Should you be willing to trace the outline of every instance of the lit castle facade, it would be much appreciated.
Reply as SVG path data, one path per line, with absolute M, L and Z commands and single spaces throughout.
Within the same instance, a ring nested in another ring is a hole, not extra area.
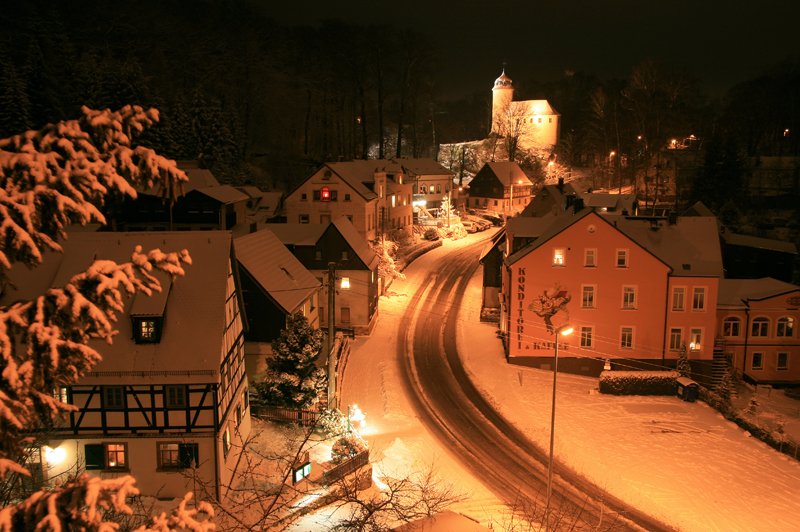
M 560 121 L 560 114 L 545 100 L 513 101 L 514 87 L 512 81 L 503 70 L 502 74 L 494 81 L 492 104 L 492 133 L 503 136 L 518 135 L 518 147 L 527 150 L 551 150 L 557 143 Z

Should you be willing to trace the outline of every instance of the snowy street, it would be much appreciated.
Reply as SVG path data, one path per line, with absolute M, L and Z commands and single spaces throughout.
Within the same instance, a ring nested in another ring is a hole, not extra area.
M 675 397 L 616 397 L 597 394 L 597 379 L 559 373 L 554 457 L 594 484 L 661 521 L 680 530 L 800 530 L 800 464 L 754 439 L 702 402 L 686 403 Z M 401 320 L 410 300 L 428 274 L 435 272 L 439 258 L 481 238 L 476 234 L 457 241 L 445 241 L 443 246 L 417 259 L 406 271 L 407 279 L 395 281 L 380 302 L 380 318 L 371 336 L 356 339 L 343 382 L 342 405 L 358 404 L 366 415 L 367 427 L 363 434 L 370 444 L 375 476 L 401 474 L 433 464 L 437 472 L 470 498 L 451 508 L 496 529 L 508 528 L 509 517 L 500 501 L 423 425 L 406 393 L 397 352 Z M 552 372 L 506 364 L 494 324 L 480 323 L 481 272 L 480 267 L 470 282 L 458 315 L 457 348 L 471 380 L 489 402 L 543 451 L 548 448 Z M 440 312 L 434 308 L 425 310 L 419 319 L 436 319 Z M 313 530 L 310 520 L 304 520 L 306 529 Z

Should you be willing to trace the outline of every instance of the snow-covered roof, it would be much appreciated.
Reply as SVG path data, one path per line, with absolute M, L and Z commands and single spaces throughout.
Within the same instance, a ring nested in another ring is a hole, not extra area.
M 654 222 L 648 219 L 632 218 L 615 215 L 599 215 L 591 209 L 586 208 L 575 214 L 568 213 L 555 217 L 552 224 L 533 242 L 507 258 L 509 265 L 514 263 L 585 216 L 592 215 L 612 225 L 671 268 L 673 276 L 709 276 L 722 278 L 723 274 L 721 252 L 715 219 L 706 217 L 679 217 L 674 224 L 664 221 Z
M 270 230 L 264 229 L 234 239 L 235 255 L 239 263 L 264 289 L 286 313 L 293 313 L 299 310 L 305 301 L 319 289 L 320 283 L 299 261 Z
M 248 196 L 234 187 L 229 185 L 220 185 L 211 187 L 197 188 L 196 191 L 203 194 L 224 204 L 229 204 L 247 201 Z
M 489 162 L 485 163 L 484 168 L 488 167 L 492 174 L 505 186 L 515 184 L 532 186 L 533 184 L 517 163 L 510 161 L 498 161 L 494 162 Z M 483 171 L 482 169 L 479 174 Z
M 63 243 L 64 253 L 47 253 L 42 266 L 30 271 L 12 271 L 11 276 L 18 288 L 8 287 L 2 298 L 3 303 L 36 297 L 52 286 L 61 286 L 74 275 L 83 271 L 96 259 L 109 259 L 119 263 L 128 262 L 135 247 L 140 244 L 145 251 L 156 248 L 166 251 L 189 250 L 193 263 L 185 267 L 186 275 L 171 282 L 166 274 L 159 272 L 155 275 L 161 280 L 163 291 L 148 302 L 143 293 L 127 299 L 124 313 L 118 316 L 117 328 L 119 332 L 111 345 L 98 341 L 91 344 L 104 358 L 82 382 L 118 382 L 133 375 L 146 376 L 148 383 L 175 382 L 176 376 L 183 382 L 214 382 L 218 380 L 219 366 L 222 360 L 226 286 L 231 247 L 231 234 L 223 231 L 198 232 L 119 233 L 101 232 L 74 233 Z M 133 311 L 144 314 L 164 313 L 165 321 L 160 343 L 134 343 L 130 316 Z
M 346 216 L 339 216 L 332 223 L 347 242 L 359 258 L 367 268 L 372 269 L 376 266 L 379 260 L 378 256 L 371 248 L 365 238 L 360 235 L 355 227 Z
M 284 245 L 314 246 L 327 228 L 327 224 L 322 224 L 280 223 L 267 223 L 258 228 L 263 228 L 271 231 Z
M 512 116 L 525 115 L 525 116 L 536 115 L 560 115 L 551 105 L 548 100 L 538 100 L 516 101 L 511 102 L 511 111 Z
M 726 231 L 722 233 L 722 237 L 726 244 L 731 245 L 769 250 L 792 254 L 798 254 L 796 243 L 779 240 L 741 234 Z
M 800 290 L 799 286 L 769 277 L 757 279 L 722 279 L 719 284 L 718 306 L 723 307 L 745 307 L 745 301 L 756 301 L 778 296 Z
M 455 175 L 453 171 L 449 170 L 432 158 L 400 158 L 398 159 L 392 159 L 392 161 L 400 164 L 407 174 L 414 176 L 431 176 L 436 175 L 451 176 Z

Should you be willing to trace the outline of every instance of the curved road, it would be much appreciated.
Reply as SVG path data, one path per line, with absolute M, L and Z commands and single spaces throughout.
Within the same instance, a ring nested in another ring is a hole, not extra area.
M 524 434 L 508 423 L 481 395 L 467 376 L 459 358 L 456 345 L 457 310 L 461 304 L 466 286 L 478 266 L 478 254 L 488 238 L 482 238 L 478 242 L 448 254 L 427 274 L 411 300 L 401 320 L 398 354 L 407 391 L 423 423 L 491 490 L 511 507 L 524 513 L 532 522 L 540 522 L 544 513 L 548 454 L 531 443 Z M 556 462 L 554 469 L 553 494 L 548 529 L 637 530 L 672 530 L 666 526 L 620 501 Z

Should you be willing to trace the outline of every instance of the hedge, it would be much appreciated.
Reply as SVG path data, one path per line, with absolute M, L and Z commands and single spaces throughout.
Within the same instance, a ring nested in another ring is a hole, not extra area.
M 677 391 L 676 379 L 681 375 L 675 371 L 603 371 L 600 376 L 599 387 L 601 393 L 617 395 L 675 395 Z

